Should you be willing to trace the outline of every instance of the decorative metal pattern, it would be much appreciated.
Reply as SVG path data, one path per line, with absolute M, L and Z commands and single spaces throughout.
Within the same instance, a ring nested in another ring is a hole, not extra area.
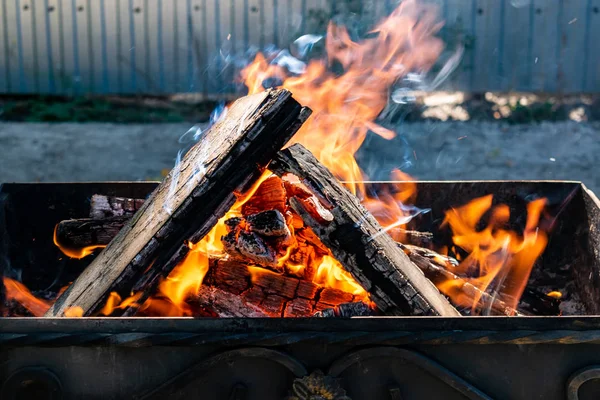
M 151 400 L 164 398 L 169 394 L 178 391 L 185 392 L 186 385 L 193 385 L 194 380 L 204 380 L 203 375 L 212 370 L 219 364 L 231 363 L 240 358 L 259 358 L 265 360 L 272 360 L 288 370 L 296 377 L 291 384 L 287 400 L 311 400 L 320 399 L 343 400 L 351 400 L 343 383 L 342 375 L 351 367 L 355 365 L 364 365 L 370 361 L 395 358 L 425 372 L 434 379 L 441 381 L 450 389 L 457 392 L 471 400 L 490 400 L 490 398 L 475 387 L 434 361 L 416 352 L 392 347 L 378 347 L 361 350 L 347 354 L 331 365 L 326 375 L 318 369 L 309 374 L 301 363 L 289 355 L 264 348 L 252 347 L 223 352 L 212 356 L 189 368 L 151 391 L 136 398 Z M 249 385 L 259 385 L 259 382 L 247 382 L 246 384 L 238 383 L 232 387 L 230 399 L 243 399 L 250 390 Z M 390 393 L 393 398 L 400 398 L 400 388 L 391 388 Z M 377 375 L 377 370 L 372 372 Z
M 346 391 L 341 386 L 338 380 L 330 376 L 325 376 L 322 371 L 317 370 L 305 377 L 295 379 L 292 388 L 292 394 L 285 400 L 313 400 L 320 399 L 343 400 L 352 400 L 346 395 Z
M 300 34 L 324 32 L 327 21 L 332 17 L 343 19 L 352 13 L 347 1 L 315 0 L 265 0 L 260 2 L 244 0 L 100 0 L 96 1 L 54 0 L 0 0 L 0 93 L 97 94 L 160 94 L 182 92 L 194 92 L 217 96 L 235 92 L 234 75 L 249 48 L 263 48 L 271 44 L 283 49 Z M 441 35 L 451 49 L 462 43 L 466 49 L 463 62 L 446 87 L 469 91 L 596 92 L 600 91 L 600 54 L 593 39 L 600 36 L 600 11 L 595 1 L 535 0 L 428 0 L 438 3 L 441 16 L 446 22 Z M 391 12 L 399 0 L 364 0 L 360 3 L 361 23 L 370 24 Z
M 231 364 L 241 359 L 259 359 L 268 360 L 279 367 L 287 371 L 292 375 L 299 378 L 307 375 L 308 373 L 304 366 L 296 359 L 284 353 L 265 348 L 253 347 L 251 348 L 241 348 L 216 354 L 187 369 L 150 391 L 134 398 L 146 400 L 167 398 L 169 394 L 184 388 L 195 380 L 201 378 L 210 371 L 214 370 L 217 365 Z M 233 386 L 229 397 L 233 400 L 242 400 L 247 397 L 248 387 L 243 382 L 236 382 Z
M 354 364 L 362 364 L 369 360 L 388 358 L 397 358 L 403 360 L 420 369 L 427 372 L 432 376 L 442 381 L 447 385 L 471 400 L 491 400 L 491 398 L 446 368 L 430 359 L 416 352 L 392 347 L 377 347 L 357 351 L 349 354 L 334 363 L 329 369 L 328 374 L 333 377 L 337 377 L 343 374 L 348 368 Z M 392 399 L 401 399 L 400 388 L 392 386 L 389 390 Z

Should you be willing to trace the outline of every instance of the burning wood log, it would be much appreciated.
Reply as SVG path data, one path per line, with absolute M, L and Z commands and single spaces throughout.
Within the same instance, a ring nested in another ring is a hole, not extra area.
M 270 317 L 267 313 L 259 307 L 248 303 L 238 296 L 233 296 L 228 292 L 213 286 L 202 285 L 200 288 L 194 301 L 195 302 L 215 313 L 219 318 L 250 317 L 258 318 L 263 317 Z
M 407 245 L 398 244 L 400 248 L 404 250 L 412 262 L 422 270 L 426 277 L 436 284 L 453 281 L 460 290 L 461 295 L 469 299 L 474 303 L 476 299 L 480 299 L 480 303 L 492 310 L 495 315 L 520 316 L 524 315 L 508 305 L 501 300 L 480 289 L 447 269 L 452 262 L 446 257 L 429 250 Z
M 277 210 L 268 210 L 247 216 L 246 219 L 248 230 L 267 237 L 281 237 L 288 238 L 291 234 L 288 228 L 283 214 Z
M 234 192 L 242 192 L 254 182 L 274 155 L 293 135 L 310 114 L 309 110 L 300 106 L 287 90 L 268 91 L 237 100 L 230 108 L 225 118 L 214 125 L 186 155 L 180 164 L 176 166 L 129 222 L 69 288 L 60 296 L 46 315 L 50 317 L 63 316 L 67 309 L 76 306 L 81 308 L 85 317 L 99 310 L 108 294 L 113 291 L 124 297 L 133 292 L 141 293 L 140 304 L 153 292 L 160 279 L 166 276 L 189 251 L 187 241 L 198 242 L 210 230 L 235 202 Z M 125 315 L 134 314 L 134 309 L 125 309 Z
M 433 240 L 433 234 L 430 232 L 424 232 L 412 230 L 408 230 L 399 228 L 395 228 L 395 231 L 399 233 L 404 237 L 402 241 L 408 244 L 412 245 L 426 248 L 432 244 Z
M 283 181 L 277 176 L 273 175 L 265 180 L 250 199 L 242 206 L 242 214 L 246 216 L 257 213 L 264 210 L 277 210 L 282 213 L 285 213 L 287 199 Z
M 108 244 L 119 232 L 132 217 L 131 213 L 125 213 L 121 216 L 112 216 L 108 217 L 71 219 L 62 221 L 57 225 L 57 239 L 59 243 L 81 248 Z M 327 250 L 312 231 L 305 228 L 301 218 L 298 223 L 293 223 L 297 230 L 295 234 L 297 240 L 305 241 L 318 248 L 322 246 L 323 254 L 328 254 Z M 405 236 L 408 244 L 423 247 L 430 243 L 433 237 L 433 233 L 408 230 L 401 230 Z M 273 221 L 270 230 L 280 229 L 279 233 L 274 230 L 273 234 L 281 234 L 286 236 L 290 233 L 286 224 L 285 228 L 277 221 Z M 232 229 L 243 219 L 232 218 L 224 222 Z M 122 198 L 122 200 L 142 204 L 146 200 Z M 261 213 L 261 208 L 255 207 L 246 210 L 252 210 Z M 264 234 L 261 230 L 253 227 L 253 231 Z M 107 197 L 102 195 L 95 195 L 92 197 Z M 270 214 L 271 210 L 262 212 Z M 269 177 L 265 182 L 273 180 Z M 299 217 L 296 213 L 292 218 Z M 280 180 L 277 176 L 271 177 Z M 275 219 L 282 218 L 276 215 Z M 249 202 L 254 201 L 252 197 Z
M 110 242 L 131 219 L 131 215 L 125 215 L 121 216 L 115 216 L 103 219 L 75 219 L 62 221 L 57 225 L 55 235 L 56 241 L 62 246 L 70 248 L 82 248 L 101 245 L 108 245 Z
M 313 215 L 301 201 L 294 197 L 290 199 L 292 208 L 301 215 L 304 221 L 319 237 L 343 266 L 370 294 L 372 299 L 380 310 L 388 315 L 432 315 L 455 316 L 460 314 L 425 276 L 382 228 L 371 214 L 360 204 L 359 200 L 340 184 L 337 180 L 310 152 L 300 145 L 296 144 L 280 152 L 271 163 L 269 168 L 280 176 L 292 174 L 299 178 L 326 206 L 333 216 L 332 221 L 321 221 Z
M 312 316 L 316 311 L 332 308 L 341 304 L 358 300 L 353 294 L 332 288 L 324 288 L 309 281 L 283 275 L 258 267 L 249 266 L 237 260 L 217 258 L 210 260 L 210 268 L 202 286 L 212 286 L 227 292 L 233 297 L 239 297 L 249 304 L 260 308 L 271 316 L 300 317 Z

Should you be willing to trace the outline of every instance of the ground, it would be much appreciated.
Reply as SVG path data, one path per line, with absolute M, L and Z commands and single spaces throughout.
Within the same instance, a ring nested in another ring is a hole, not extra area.
M 537 179 L 579 180 L 600 193 L 600 175 L 594 172 L 600 156 L 600 122 L 583 122 L 567 121 L 518 124 L 488 121 L 420 121 L 396 125 L 399 136 L 391 142 L 371 136 L 359 156 L 361 163 L 373 179 L 385 179 L 392 168 L 399 167 L 420 180 Z M 187 123 L 127 124 L 97 123 L 29 123 L 1 122 L 0 127 L 0 182 L 51 182 L 160 179 L 164 170 L 172 167 L 177 153 L 183 146 L 178 140 L 193 124 Z

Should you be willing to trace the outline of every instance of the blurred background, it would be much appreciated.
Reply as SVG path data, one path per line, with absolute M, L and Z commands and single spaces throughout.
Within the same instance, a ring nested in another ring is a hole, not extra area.
M 174 164 L 179 152 L 186 149 L 227 103 L 248 92 L 239 74 L 260 54 L 292 75 L 302 75 L 311 60 L 326 59 L 326 35 L 329 22 L 345 26 L 352 41 L 373 40 L 372 28 L 397 8 L 397 0 L 0 0 L 0 182 L 100 181 L 109 180 L 160 180 Z M 420 180 L 485 179 L 577 179 L 600 191 L 600 176 L 594 172 L 600 156 L 600 44 L 600 0 L 424 0 L 436 6 L 437 18 L 444 24 L 436 34 L 446 45 L 433 68 L 426 71 L 405 71 L 388 89 L 386 106 L 376 121 L 397 134 L 391 141 L 370 133 L 355 156 L 370 179 L 387 179 L 395 167 Z M 281 84 L 274 78 L 269 85 Z

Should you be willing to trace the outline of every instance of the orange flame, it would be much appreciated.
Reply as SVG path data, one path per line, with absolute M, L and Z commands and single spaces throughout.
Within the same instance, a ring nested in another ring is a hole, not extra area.
M 3 280 L 6 291 L 6 298 L 9 300 L 13 300 L 19 303 L 36 317 L 41 317 L 48 311 L 51 306 L 51 303 L 36 297 L 21 283 L 10 278 L 4 277 Z
M 362 286 L 355 281 L 351 274 L 344 270 L 340 263 L 334 258 L 330 256 L 324 256 L 316 272 L 313 282 L 322 286 L 327 287 L 336 288 L 349 293 L 367 298 L 367 293 Z
M 83 310 L 81 307 L 77 306 L 73 306 L 66 309 L 64 313 L 65 317 L 78 318 L 82 317 L 83 315 Z
M 263 83 L 266 79 L 275 77 L 283 81 L 283 87 L 291 91 L 296 99 L 313 110 L 313 114 L 295 136 L 295 141 L 304 145 L 360 198 L 367 199 L 367 207 L 373 211 L 385 227 L 392 229 L 404 225 L 398 223 L 405 214 L 398 202 L 406 201 L 414 195 L 414 184 L 401 185 L 393 192 L 381 194 L 379 199 L 368 199 L 363 182 L 367 177 L 359 168 L 354 155 L 364 141 L 369 130 L 387 139 L 394 138 L 394 133 L 374 122 L 387 103 L 389 88 L 400 78 L 413 71 L 423 72 L 431 68 L 442 50 L 442 42 L 433 36 L 441 26 L 436 20 L 437 15 L 430 6 L 409 1 L 403 3 L 371 32 L 371 38 L 358 42 L 353 42 L 345 28 L 329 24 L 326 41 L 327 61 L 311 61 L 302 76 L 289 76 L 283 68 L 269 63 L 262 54 L 258 54 L 253 63 L 243 70 L 241 74 L 250 94 L 264 90 Z M 174 307 L 167 310 L 169 314 L 188 315 L 185 299 L 199 290 L 208 270 L 209 256 L 225 253 L 219 238 L 226 234 L 225 219 L 240 215 L 241 206 L 251 197 L 269 173 L 265 173 L 257 183 L 243 196 L 239 195 L 236 204 L 200 242 L 190 245 L 190 253 L 159 286 L 158 297 L 167 299 Z M 337 288 L 366 296 L 365 292 L 332 256 L 325 256 L 316 261 L 314 281 L 321 285 Z M 301 273 L 308 265 L 299 265 L 289 260 L 296 245 L 292 240 L 277 263 L 293 273 Z M 341 64 L 345 71 L 341 74 L 334 74 L 327 66 L 335 62 Z M 145 303 L 142 308 L 158 304 L 155 298 Z M 113 312 L 116 303 L 105 310 Z M 164 313 L 165 302 L 160 303 Z M 409 180 L 407 174 L 400 177 Z
M 352 40 L 346 28 L 329 23 L 325 42 L 327 55 L 326 59 L 310 61 L 301 75 L 295 77 L 282 67 L 274 65 L 261 54 L 240 73 L 250 95 L 264 90 L 263 83 L 271 77 L 283 82 L 281 86 L 291 91 L 296 99 L 314 111 L 292 140 L 303 144 L 355 194 L 359 197 L 391 236 L 398 241 L 404 240 L 400 229 L 405 225 L 407 213 L 403 205 L 414 201 L 416 187 L 411 177 L 399 171 L 394 172 L 394 179 L 405 181 L 372 197 L 367 193 L 365 183 L 369 179 L 359 167 L 354 156 L 370 131 L 391 140 L 396 134 L 375 122 L 387 103 L 390 87 L 411 72 L 424 73 L 431 68 L 443 49 L 443 42 L 434 36 L 443 24 L 438 22 L 435 6 L 421 2 L 406 0 L 371 31 L 368 38 L 357 42 Z M 547 235 L 536 227 L 545 202 L 541 199 L 528 205 L 528 220 L 522 236 L 502 228 L 511 216 L 507 206 L 498 206 L 493 209 L 488 227 L 479 232 L 475 227 L 492 205 L 492 197 L 488 196 L 448 212 L 445 219 L 454 233 L 454 244 L 471 254 L 462 260 L 458 269 L 464 272 L 477 269 L 476 278 L 468 278 L 483 290 L 496 290 L 514 307 L 522 293 L 535 260 L 546 247 Z M 227 233 L 224 220 L 241 215 L 241 207 L 253 195 L 270 172 L 266 171 L 246 194 L 237 194 L 237 200 L 232 208 L 203 239 L 196 243 L 191 243 L 188 255 L 159 286 L 157 295 L 144 303 L 140 308 L 154 315 L 191 315 L 185 300 L 198 291 L 209 269 L 209 257 L 225 254 L 220 238 Z M 304 265 L 293 261 L 291 256 L 297 245 L 293 240 L 278 259 L 278 265 L 295 274 L 302 274 L 309 266 L 317 269 L 312 280 L 322 286 L 337 288 L 366 297 L 366 293 L 331 255 L 316 257 Z M 123 301 L 115 292 L 109 298 L 102 311 L 102 315 L 110 315 L 118 308 L 137 303 L 140 295 L 134 294 Z M 459 303 L 479 308 L 479 299 L 464 299 L 452 281 L 442 284 L 440 289 Z M 34 298 L 23 286 L 13 297 L 21 299 L 37 312 L 48 305 Z M 54 242 L 67 256 L 81 259 L 103 245 L 82 249 L 71 249 L 57 243 L 55 229 Z M 342 72 L 333 72 L 333 65 L 341 66 Z
M 77 259 L 81 259 L 93 253 L 95 250 L 105 248 L 107 245 L 100 245 L 90 246 L 82 248 L 75 248 L 67 246 L 58 242 L 57 235 L 58 223 L 55 227 L 53 235 L 53 241 L 56 246 L 67 256 L 71 258 Z
M 503 228 L 509 220 L 510 211 L 507 205 L 500 205 L 492 208 L 493 195 L 489 195 L 471 201 L 467 205 L 447 211 L 444 223 L 449 225 L 453 233 L 453 243 L 470 254 L 456 268 L 456 273 L 477 277 L 466 279 L 483 291 L 497 292 L 508 305 L 515 309 L 524 290 L 535 262 L 545 249 L 548 240 L 546 232 L 538 229 L 539 220 L 546 203 L 546 199 L 540 199 L 530 202 L 527 207 L 527 221 L 522 236 Z M 480 312 L 486 308 L 486 304 L 480 304 L 480 298 L 467 298 L 460 289 L 460 281 L 448 281 L 438 286 L 440 290 L 453 299 L 456 304 L 472 307 L 474 312 Z M 478 231 L 477 226 L 488 211 L 491 211 L 488 226 Z
M 431 68 L 443 49 L 443 42 L 433 35 L 443 26 L 438 22 L 436 9 L 430 5 L 413 1 L 405 1 L 387 18 L 377 25 L 368 38 L 358 42 L 352 41 L 346 28 L 330 23 L 327 30 L 326 42 L 327 60 L 313 60 L 308 64 L 304 73 L 299 76 L 291 76 L 281 67 L 269 63 L 262 54 L 258 54 L 253 63 L 244 69 L 241 75 L 250 93 L 261 92 L 266 79 L 274 77 L 283 80 L 282 87 L 291 91 L 296 99 L 313 110 L 313 114 L 292 139 L 304 145 L 341 180 L 346 181 L 350 190 L 361 198 L 365 197 L 363 181 L 366 177 L 357 164 L 354 155 L 364 141 L 369 130 L 387 139 L 393 138 L 396 134 L 374 122 L 387 103 L 389 88 L 399 79 L 411 72 L 425 72 Z M 335 63 L 339 64 L 344 68 L 341 74 L 334 73 L 329 67 Z
M 413 204 L 416 199 L 417 190 L 416 183 L 411 176 L 398 170 L 393 170 L 391 178 L 398 183 L 383 186 L 376 197 L 368 197 L 364 199 L 362 203 L 395 241 L 404 242 L 405 236 L 402 230 L 410 219 L 411 211 L 402 207 L 407 204 Z
M 248 191 L 242 194 L 236 194 L 237 200 L 229 211 L 218 222 L 205 237 L 197 243 L 188 243 L 190 250 L 185 258 L 168 276 L 158 287 L 158 297 L 167 298 L 169 302 L 150 299 L 142 306 L 142 310 L 150 308 L 156 313 L 171 315 L 191 315 L 191 311 L 186 303 L 186 299 L 198 292 L 209 269 L 209 256 L 220 256 L 224 254 L 224 249 L 220 238 L 228 232 L 224 221 L 230 218 L 241 215 L 241 208 L 254 194 L 262 182 L 273 174 L 269 171 L 265 171 Z

